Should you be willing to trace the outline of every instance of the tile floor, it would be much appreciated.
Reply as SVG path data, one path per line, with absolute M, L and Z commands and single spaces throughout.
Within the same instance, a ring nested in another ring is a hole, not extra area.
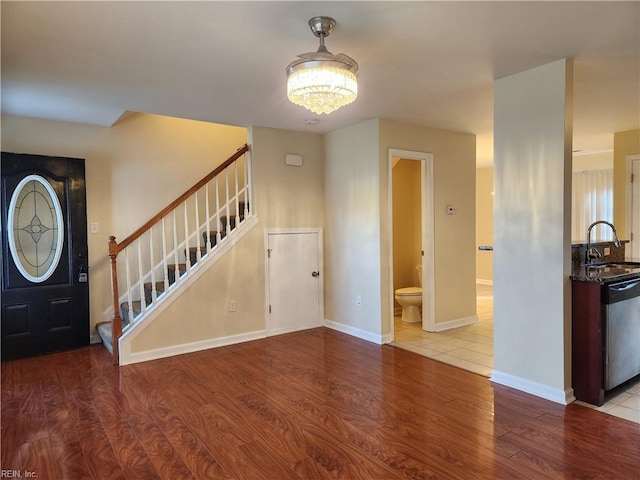
M 403 324 L 399 317 L 395 317 L 395 339 L 393 345 L 490 378 L 493 367 L 493 290 L 491 286 L 477 285 L 477 313 L 479 321 L 471 325 L 436 333 L 423 332 L 420 324 Z M 640 424 L 640 376 L 607 393 L 605 405 L 598 407 L 582 402 L 576 403 Z

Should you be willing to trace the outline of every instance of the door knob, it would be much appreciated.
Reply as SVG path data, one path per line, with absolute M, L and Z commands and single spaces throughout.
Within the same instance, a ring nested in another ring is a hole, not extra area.
M 318 277 L 320 276 L 320 272 L 318 271 L 314 271 L 313 273 L 312 271 L 312 276 L 314 277 Z

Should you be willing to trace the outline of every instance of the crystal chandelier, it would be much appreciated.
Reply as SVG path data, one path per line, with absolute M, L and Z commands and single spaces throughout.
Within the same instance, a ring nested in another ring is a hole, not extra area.
M 357 74 L 358 66 L 355 60 L 344 54 L 334 55 L 327 50 L 324 44 L 324 40 L 332 31 L 336 23 L 333 18 L 322 16 L 310 18 L 308 23 L 315 36 L 319 37 L 320 44 L 317 51 L 298 55 L 299 60 L 292 61 L 287 68 L 287 93 L 289 100 L 293 103 L 304 107 L 317 114 L 328 114 L 345 105 L 352 103 L 357 98 Z

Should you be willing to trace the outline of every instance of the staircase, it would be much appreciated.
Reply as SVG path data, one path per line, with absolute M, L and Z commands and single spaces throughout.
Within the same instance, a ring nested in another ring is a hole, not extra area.
M 119 244 L 113 236 L 109 242 L 109 255 L 111 263 L 113 298 L 113 320 L 99 323 L 95 325 L 104 345 L 113 355 L 115 365 L 119 363 L 118 339 L 124 334 L 143 322 L 152 321 L 155 307 L 162 302 L 170 301 L 174 293 L 183 286 L 184 280 L 228 249 L 221 248 L 234 237 L 240 235 L 252 216 L 250 155 L 248 146 L 244 145 L 232 156 Z

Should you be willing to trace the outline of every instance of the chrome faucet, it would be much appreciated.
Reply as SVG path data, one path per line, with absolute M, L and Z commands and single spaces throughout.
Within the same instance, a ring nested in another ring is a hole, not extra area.
M 615 226 L 611 223 L 603 220 L 599 220 L 594 222 L 588 227 L 587 232 L 587 246 L 585 256 L 585 264 L 589 264 L 593 258 L 599 258 L 603 255 L 595 248 L 591 248 L 590 243 L 591 230 L 598 224 L 605 224 L 609 226 L 612 230 L 614 235 L 614 246 L 618 248 L 622 245 L 621 244 L 618 238 Z

